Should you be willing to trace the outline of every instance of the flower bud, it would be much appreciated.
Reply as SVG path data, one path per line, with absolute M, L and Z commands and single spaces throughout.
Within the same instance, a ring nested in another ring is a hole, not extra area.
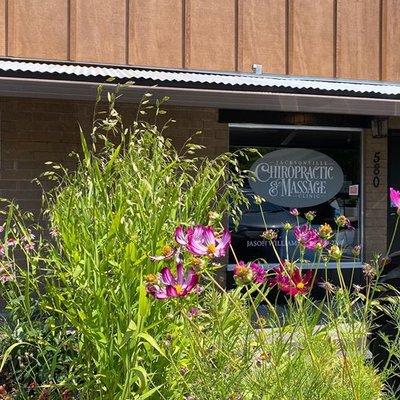
M 331 258 L 337 261 L 340 260 L 343 254 L 343 253 L 342 249 L 338 246 L 336 245 L 332 245 L 330 249 L 328 251 L 330 258 Z
M 348 226 L 350 222 L 346 216 L 344 215 L 339 215 L 335 220 L 336 223 L 339 228 L 343 227 Z
M 316 212 L 314 211 L 307 211 L 309 212 L 305 213 L 305 217 L 308 222 L 310 222 L 314 220 L 316 216 Z
M 325 239 L 330 239 L 332 236 L 333 232 L 332 228 L 329 224 L 325 223 L 326 224 L 321 225 L 319 229 L 319 233 L 320 237 L 324 238 Z
M 277 231 L 276 231 L 272 229 L 268 229 L 262 233 L 261 236 L 263 238 L 270 241 L 274 241 L 278 236 Z
M 359 245 L 357 245 L 352 248 L 352 253 L 353 257 L 359 257 L 361 252 L 361 246 Z
M 249 265 L 250 264 L 246 264 L 242 261 L 241 261 L 235 266 L 234 271 L 234 275 L 233 275 L 235 280 L 238 285 L 246 285 L 251 283 L 253 278 L 253 272 Z
M 290 214 L 296 217 L 298 217 L 300 213 L 299 212 L 297 208 L 294 208 L 290 210 Z
M 293 225 L 288 222 L 286 222 L 285 224 L 284 222 L 283 229 L 286 231 L 288 231 L 292 229 L 293 227 Z
M 262 197 L 258 195 L 254 195 L 254 200 L 255 204 L 260 205 L 264 202 L 265 202 L 265 199 Z

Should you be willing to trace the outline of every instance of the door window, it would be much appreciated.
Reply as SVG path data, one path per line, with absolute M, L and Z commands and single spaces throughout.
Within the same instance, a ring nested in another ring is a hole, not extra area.
M 322 153 L 322 157 L 334 160 L 334 164 L 339 166 L 343 173 L 339 186 L 334 191 L 332 197 L 321 196 L 321 202 L 314 201 L 314 205 L 307 207 L 297 207 L 301 214 L 300 223 L 305 223 L 304 213 L 311 210 L 316 212 L 316 217 L 312 223 L 315 228 L 327 223 L 335 228 L 335 218 L 340 215 L 344 215 L 349 218 L 352 228 L 340 231 L 338 240 L 344 248 L 343 267 L 354 267 L 353 247 L 361 243 L 361 157 L 361 135 L 359 130 L 352 130 L 317 128 L 278 127 L 274 128 L 252 125 L 232 124 L 230 128 L 230 151 L 246 148 L 254 148 L 258 150 L 258 154 L 250 152 L 248 160 L 241 159 L 241 169 L 250 169 L 261 157 L 282 149 L 307 149 Z M 270 264 L 276 264 L 277 260 L 269 243 L 261 238 L 261 234 L 266 228 L 258 205 L 254 203 L 254 193 L 248 181 L 243 191 L 250 203 L 249 208 L 244 208 L 241 222 L 237 230 L 233 233 L 232 242 L 237 258 L 244 261 L 249 261 L 260 258 L 265 260 Z M 291 254 L 298 248 L 294 237 L 289 235 L 286 242 L 283 226 L 286 222 L 293 224 L 297 222 L 295 217 L 290 214 L 290 208 L 285 206 L 281 198 L 279 202 L 270 197 L 264 196 L 267 200 L 262 206 L 266 221 L 267 228 L 275 229 L 278 233 L 275 245 L 281 258 L 286 258 L 287 250 Z M 235 259 L 231 253 L 229 262 L 231 267 L 235 264 Z

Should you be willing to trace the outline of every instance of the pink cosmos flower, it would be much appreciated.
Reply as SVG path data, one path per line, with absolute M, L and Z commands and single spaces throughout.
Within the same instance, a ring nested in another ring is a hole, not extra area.
M 400 191 L 393 189 L 395 188 L 390 188 L 390 196 L 391 206 L 400 209 Z
M 305 248 L 310 249 L 314 249 L 314 248 L 316 244 L 320 239 L 317 231 L 314 229 L 305 224 L 301 226 L 297 227 L 294 228 L 294 234 L 296 239 L 299 243 L 299 244 Z
M 191 267 L 185 277 L 185 272 L 182 264 L 178 263 L 176 268 L 177 272 L 175 277 L 168 267 L 164 267 L 161 271 L 160 276 L 160 285 L 151 283 L 148 284 L 146 288 L 148 294 L 152 295 L 154 298 L 162 300 L 170 298 L 187 296 L 196 286 L 199 280 L 199 276 L 192 267 Z
M 55 238 L 55 237 L 59 236 L 59 232 L 57 228 L 53 227 L 52 227 L 49 232 L 51 237 Z
M 25 250 L 29 252 L 33 251 L 35 248 L 35 243 L 33 242 L 27 242 L 24 246 Z
M 265 283 L 266 279 L 266 272 L 264 268 L 258 264 L 253 262 L 253 263 L 250 264 L 250 267 L 253 273 L 253 282 L 257 284 L 261 284 Z
M 181 225 L 175 229 L 175 231 L 174 236 L 177 243 L 183 246 L 187 246 L 189 241 L 189 237 L 193 237 L 197 239 L 200 239 L 203 235 L 205 227 L 202 225 L 197 225 L 193 227 L 190 227 L 186 228 Z
M 231 241 L 231 235 L 229 231 L 225 229 L 221 236 L 216 234 L 213 228 L 208 226 L 196 226 L 187 236 L 187 242 L 188 240 L 187 248 L 191 253 L 197 256 L 219 257 L 223 257 L 226 253 Z
M 299 294 L 306 294 L 310 290 L 313 271 L 309 269 L 303 276 L 300 269 L 296 266 L 292 271 L 288 272 L 282 265 L 278 268 L 274 269 L 275 276 L 272 283 L 278 286 L 281 291 L 291 296 L 295 296 Z
M 13 237 L 9 237 L 7 240 L 7 245 L 11 247 L 15 247 L 17 243 L 16 239 Z
M 5 283 L 9 281 L 15 280 L 16 278 L 12 264 L 8 264 L 0 267 L 0 281 L 1 283 Z

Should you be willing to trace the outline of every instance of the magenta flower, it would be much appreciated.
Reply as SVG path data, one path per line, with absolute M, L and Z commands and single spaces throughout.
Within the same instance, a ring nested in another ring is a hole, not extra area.
M 307 225 L 301 225 L 303 226 L 295 227 L 294 229 L 294 233 L 295 237 L 299 244 L 305 248 L 310 249 L 314 249 L 316 243 L 320 241 L 320 238 L 317 231 L 315 229 L 311 228 Z
M 188 239 L 187 239 L 189 231 L 191 232 L 194 229 L 190 227 L 186 230 L 182 225 L 179 225 L 175 230 L 174 236 L 177 243 L 183 246 L 186 246 L 188 243 Z
M 33 242 L 27 242 L 24 246 L 25 250 L 29 252 L 33 251 L 35 248 L 35 243 Z
M 253 262 L 253 263 L 250 264 L 250 267 L 253 273 L 253 282 L 257 284 L 261 284 L 265 283 L 266 279 L 266 272 L 264 268 L 258 264 Z
M 176 268 L 177 272 L 175 277 L 168 267 L 164 267 L 161 271 L 160 276 L 160 284 L 149 283 L 146 288 L 148 294 L 152 295 L 154 298 L 162 300 L 170 298 L 187 296 L 196 286 L 199 280 L 199 276 L 192 267 L 185 276 L 183 265 L 179 263 Z
M 229 247 L 231 240 L 231 235 L 228 230 L 224 230 L 221 236 L 217 235 L 214 231 L 212 227 L 196 226 L 187 236 L 187 242 L 188 240 L 187 248 L 191 253 L 197 256 L 220 257 L 225 256 L 226 252 Z
M 278 268 L 274 269 L 275 274 L 276 274 L 273 280 L 273 284 L 277 285 L 280 290 L 285 293 L 291 296 L 295 296 L 299 294 L 303 295 L 307 293 L 311 288 L 311 282 L 313 274 L 313 270 L 309 270 L 303 275 L 301 270 L 296 266 L 291 272 L 287 271 L 282 265 Z
M 390 188 L 390 196 L 391 206 L 400 209 L 400 191 L 393 189 L 395 188 Z

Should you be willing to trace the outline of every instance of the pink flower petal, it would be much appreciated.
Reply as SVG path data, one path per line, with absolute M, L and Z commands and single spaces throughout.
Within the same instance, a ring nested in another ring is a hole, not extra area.
M 181 245 L 186 245 L 187 243 L 187 235 L 183 226 L 181 225 L 175 229 L 175 234 L 174 234 L 176 242 Z
M 167 297 L 178 297 L 178 293 L 175 287 L 171 286 L 167 286 L 166 289 L 166 293 Z
M 193 268 L 190 268 L 186 279 L 184 287 L 184 292 L 185 290 L 186 294 L 190 292 L 197 284 L 199 280 L 199 276 Z
M 394 207 L 400 208 L 400 191 L 393 189 L 395 188 L 390 188 L 390 197 L 391 205 Z
M 184 283 L 184 272 L 183 265 L 180 263 L 178 263 L 176 269 L 177 267 L 177 283 L 182 286 Z
M 208 246 L 216 243 L 216 240 L 214 231 L 212 227 L 208 227 L 204 229 L 203 234 L 203 240 L 205 245 Z
M 164 267 L 161 271 L 161 280 L 164 285 L 171 285 L 175 284 L 175 279 L 171 272 L 171 271 L 168 267 Z

